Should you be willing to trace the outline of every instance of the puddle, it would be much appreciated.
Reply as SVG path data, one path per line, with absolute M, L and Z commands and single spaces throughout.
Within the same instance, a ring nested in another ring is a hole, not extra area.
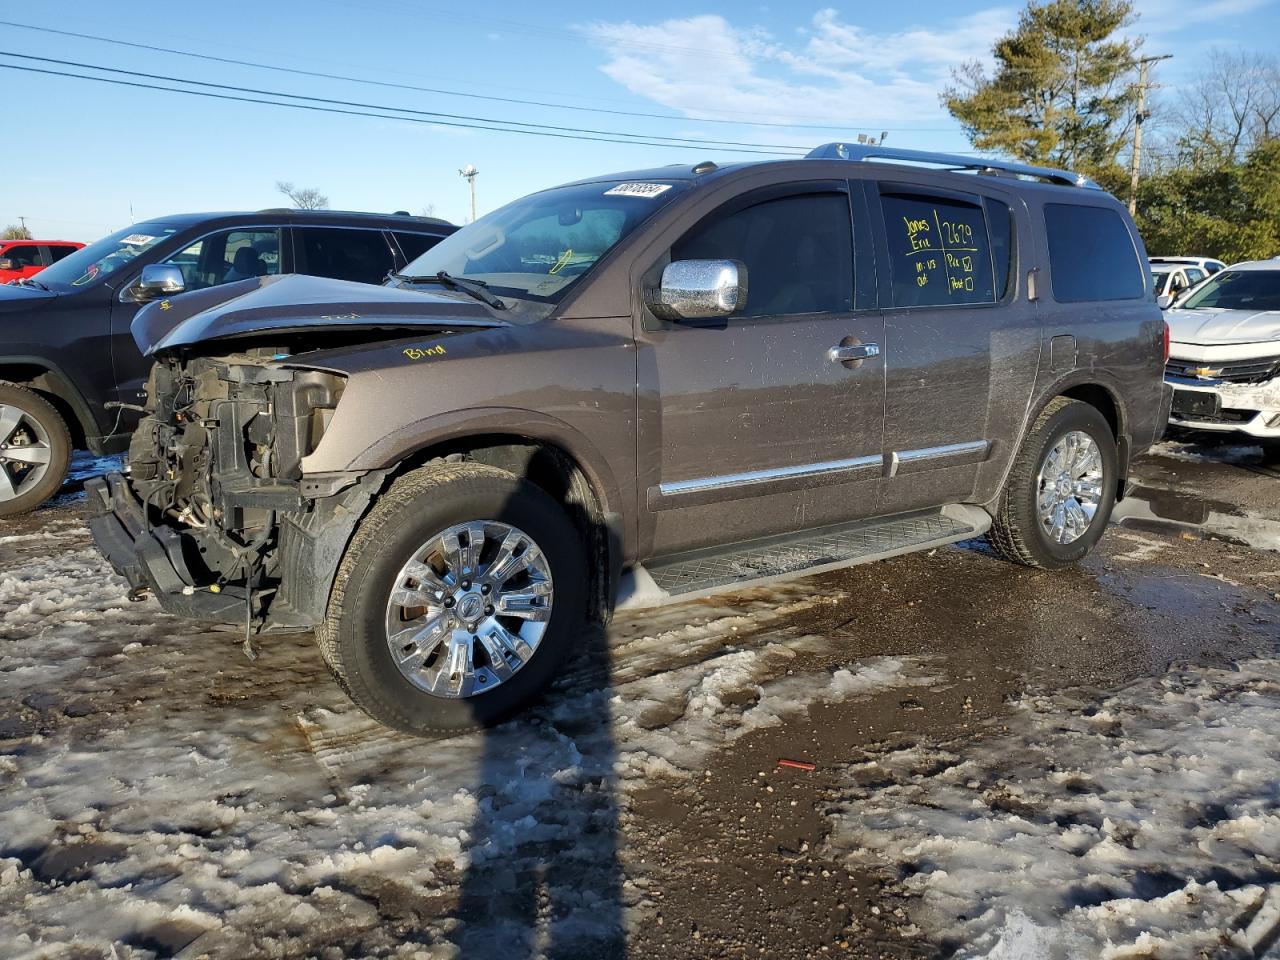
M 1136 484 L 1129 496 L 1115 505 L 1112 521 L 1124 527 L 1157 532 L 1181 534 L 1199 539 L 1217 539 L 1254 548 L 1280 551 L 1280 520 L 1246 515 L 1231 504 L 1191 494 Z

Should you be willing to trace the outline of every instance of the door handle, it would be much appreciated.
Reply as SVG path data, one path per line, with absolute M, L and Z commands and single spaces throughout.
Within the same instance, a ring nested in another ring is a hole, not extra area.
M 880 348 L 878 344 L 872 343 L 842 343 L 832 347 L 827 352 L 827 358 L 833 362 L 843 362 L 858 361 L 879 356 Z

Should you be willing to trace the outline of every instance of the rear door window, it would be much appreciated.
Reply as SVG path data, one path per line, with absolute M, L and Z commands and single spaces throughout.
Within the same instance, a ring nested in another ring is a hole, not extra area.
M 443 238 L 439 236 L 394 231 L 394 237 L 398 243 L 407 263 L 412 261 L 436 245 Z
M 1059 302 L 1106 301 L 1142 298 L 1146 292 L 1144 273 L 1133 238 L 1124 220 L 1115 209 L 1075 204 L 1050 203 L 1045 205 L 1044 212 L 1049 252 L 1052 295 Z
M 55 244 L 48 247 L 51 263 L 55 263 L 74 252 L 80 248 L 67 244 Z
M 395 267 L 392 249 L 382 231 L 374 229 L 354 229 L 323 227 L 295 227 L 295 250 L 299 260 L 296 271 L 312 275 L 379 285 Z
M 997 286 L 992 257 L 992 245 L 983 208 L 977 201 L 894 191 L 881 193 L 889 253 L 893 306 L 906 307 L 983 304 L 995 302 Z M 1000 290 L 1007 284 L 1011 236 L 1008 208 L 996 203 L 1002 223 L 1000 230 L 1004 264 Z

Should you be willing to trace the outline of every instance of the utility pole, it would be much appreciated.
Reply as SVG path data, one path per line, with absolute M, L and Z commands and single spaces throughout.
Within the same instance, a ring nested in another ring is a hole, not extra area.
M 1161 55 L 1143 58 L 1139 60 L 1138 98 L 1135 116 L 1135 124 L 1133 148 L 1131 160 L 1131 172 L 1128 208 L 1131 216 L 1136 215 L 1136 203 L 1140 169 L 1143 125 L 1148 116 L 1146 112 L 1146 95 L 1149 84 L 1148 80 L 1149 64 L 1168 59 L 1173 55 Z
M 470 217 L 472 223 L 476 220 L 476 193 L 475 180 L 479 172 L 473 164 L 469 164 L 458 171 L 461 176 L 468 181 L 470 192 Z
M 25 224 L 25 217 L 19 216 L 18 218 L 20 222 L 21 228 L 24 234 L 27 234 L 27 230 Z

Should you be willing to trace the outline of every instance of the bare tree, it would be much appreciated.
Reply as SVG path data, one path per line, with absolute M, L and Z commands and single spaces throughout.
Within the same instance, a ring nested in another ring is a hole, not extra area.
M 1275 56 L 1264 53 L 1216 49 L 1210 52 L 1207 66 L 1192 85 L 1185 90 L 1173 115 L 1181 129 L 1179 139 L 1185 150 L 1194 158 L 1210 153 L 1236 160 L 1258 145 L 1280 136 L 1280 62 Z
M 29 240 L 33 239 L 32 233 L 23 225 L 11 224 L 4 227 L 0 234 L 0 240 Z
M 306 187 L 296 187 L 292 182 L 284 181 L 277 181 L 276 189 L 290 200 L 296 208 L 309 210 L 328 209 L 330 199 L 316 188 Z
M 424 217 L 431 218 L 436 216 L 436 205 L 433 203 L 429 203 L 422 207 L 420 215 Z

